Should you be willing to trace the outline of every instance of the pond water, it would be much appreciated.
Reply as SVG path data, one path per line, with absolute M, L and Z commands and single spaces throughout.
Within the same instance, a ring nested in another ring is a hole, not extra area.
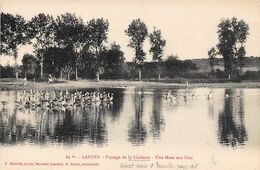
M 21 92 L 13 91 L 0 91 L 0 142 L 2 146 L 23 145 L 36 145 L 52 147 L 61 146 L 71 147 L 82 146 L 107 148 L 117 146 L 133 148 L 147 146 L 154 147 L 172 146 L 172 148 L 186 147 L 222 149 L 229 148 L 237 150 L 255 149 L 259 149 L 260 139 L 260 116 L 259 112 L 260 108 L 260 89 L 213 89 L 205 88 L 183 89 L 156 89 L 134 88 L 114 89 L 82 89 L 68 90 L 72 92 L 76 91 L 89 92 L 97 91 L 114 93 L 113 102 L 106 104 L 90 104 L 82 106 L 78 105 L 69 108 L 35 107 L 18 107 L 14 104 Z M 171 96 L 166 97 L 166 93 L 170 90 Z

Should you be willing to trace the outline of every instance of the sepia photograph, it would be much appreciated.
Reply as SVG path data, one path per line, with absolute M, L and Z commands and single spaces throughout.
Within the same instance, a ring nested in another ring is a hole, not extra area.
M 130 1 L 124 0 L 0 0 L 0 32 L 1 36 L 0 43 L 0 170 L 110 170 L 127 170 L 131 169 L 152 170 L 260 170 L 260 8 L 260 0 L 134 0 Z

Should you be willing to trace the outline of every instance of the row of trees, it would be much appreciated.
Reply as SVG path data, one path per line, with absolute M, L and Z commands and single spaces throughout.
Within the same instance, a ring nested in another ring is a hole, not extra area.
M 199 75 L 195 73 L 197 69 L 196 64 L 191 61 L 193 60 L 179 60 L 177 56 L 172 56 L 172 55 L 163 60 L 159 63 L 155 62 L 144 62 L 142 69 L 142 78 L 154 79 L 158 74 L 157 65 L 159 64 L 160 71 L 161 77 L 168 78 L 178 78 L 182 77 L 191 78 L 196 74 L 198 78 L 204 78 Z M 120 56 L 114 53 L 118 52 L 113 48 L 106 51 L 102 58 L 102 62 L 105 63 L 104 68 L 104 72 L 101 76 L 102 79 L 134 79 L 138 76 L 138 72 L 136 70 L 134 62 L 124 62 L 115 57 Z M 40 66 L 35 56 L 30 54 L 25 54 L 23 57 L 21 66 L 19 66 L 19 76 L 25 76 L 29 79 L 40 77 Z M 48 74 L 52 74 L 56 77 L 60 77 L 60 73 L 58 70 L 58 66 L 54 64 L 57 60 L 56 55 L 49 57 L 47 52 L 44 62 L 46 63 L 44 68 L 44 72 Z M 0 78 L 13 78 L 15 73 L 14 67 L 9 64 L 5 66 L 0 66 L 1 72 Z M 90 66 L 86 66 L 83 71 L 79 71 L 79 76 L 83 78 L 93 78 L 96 76 L 94 70 Z M 71 78 L 75 79 L 75 71 L 71 74 Z M 54 51 L 56 49 L 51 49 Z
M 18 77 L 19 68 L 17 62 L 18 50 L 22 45 L 29 44 L 33 45 L 36 61 L 31 58 L 27 61 L 36 62 L 36 67 L 39 69 L 41 79 L 44 72 L 47 73 L 59 74 L 61 78 L 65 76 L 69 79 L 73 71 L 75 74 L 75 78 L 78 79 L 78 74 L 85 75 L 95 75 L 98 81 L 100 74 L 105 74 L 113 76 L 115 74 L 120 73 L 125 66 L 125 61 L 124 54 L 118 44 L 112 43 L 108 48 L 106 45 L 109 26 L 108 20 L 101 18 L 91 20 L 86 23 L 79 17 L 74 14 L 68 13 L 62 14 L 54 18 L 50 15 L 41 13 L 35 16 L 31 20 L 27 21 L 21 16 L 1 12 L 1 54 L 14 56 L 15 62 L 16 77 Z M 216 47 L 212 47 L 208 52 L 212 72 L 214 72 L 215 59 L 217 55 L 223 55 L 225 72 L 230 79 L 233 76 L 241 75 L 242 69 L 244 65 L 244 58 L 246 53 L 245 48 L 245 43 L 247 38 L 249 27 L 244 21 L 234 18 L 222 20 L 218 26 L 218 37 L 219 41 Z M 143 48 L 144 41 L 148 36 L 151 46 L 149 51 L 152 55 L 155 69 L 159 80 L 162 70 L 161 65 L 164 49 L 166 42 L 162 37 L 161 30 L 158 30 L 154 27 L 153 31 L 149 34 L 146 24 L 139 19 L 133 20 L 125 31 L 130 40 L 128 46 L 132 48 L 135 54 L 133 61 L 134 65 L 134 70 L 139 73 L 139 79 L 141 79 L 141 72 L 144 67 L 144 63 L 146 54 Z
M 40 77 L 43 78 L 43 68 L 44 58 L 47 52 L 53 51 L 54 52 L 59 53 L 60 63 L 54 63 L 57 65 L 62 66 L 58 69 L 62 72 L 67 72 L 69 78 L 72 69 L 75 68 L 77 76 L 77 71 L 80 59 L 84 51 L 95 55 L 95 68 L 98 68 L 98 59 L 103 47 L 104 42 L 107 40 L 107 35 L 109 23 L 102 18 L 98 19 L 93 19 L 86 24 L 74 14 L 68 13 L 63 14 L 54 19 L 52 16 L 41 13 L 34 17 L 30 21 L 26 21 L 19 15 L 14 16 L 10 14 L 1 13 L 2 26 L 1 37 L 2 41 L 1 46 L 1 53 L 8 55 L 13 55 L 15 59 L 15 63 L 17 66 L 17 53 L 19 46 L 28 43 L 33 45 L 35 54 L 40 64 Z M 50 55 L 52 56 L 56 54 L 55 53 Z
M 18 79 L 18 63 L 17 65 L 18 50 L 22 45 L 29 44 L 33 46 L 35 55 L 37 59 L 37 63 L 40 67 L 40 77 L 43 77 L 44 68 L 49 67 L 53 67 L 53 71 L 59 72 L 62 78 L 64 73 L 69 80 L 72 72 L 74 72 L 77 80 L 79 70 L 87 70 L 95 73 L 98 81 L 99 79 L 99 75 L 104 73 L 105 67 L 108 69 L 113 69 L 113 67 L 121 65 L 125 62 L 124 54 L 121 50 L 119 44 L 113 43 L 110 47 L 106 47 L 107 38 L 109 26 L 109 21 L 102 18 L 93 19 L 86 23 L 79 17 L 74 14 L 68 13 L 62 14 L 55 19 L 50 15 L 41 13 L 33 17 L 31 20 L 27 21 L 20 15 L 13 16 L 15 15 L 1 12 L 1 54 L 13 56 L 15 60 L 16 76 Z M 130 38 L 129 46 L 133 48 L 135 52 L 134 62 L 136 67 L 140 72 L 140 79 L 141 77 L 141 71 L 146 54 L 143 50 L 143 43 L 148 34 L 148 30 L 145 24 L 139 19 L 133 20 L 125 32 Z M 162 60 L 163 49 L 166 43 L 166 41 L 162 39 L 161 31 L 154 28 L 153 32 L 149 34 L 150 41 L 151 45 L 150 52 L 153 56 L 153 60 L 157 62 Z M 34 62 L 31 57 L 30 61 Z
M 139 19 L 132 21 L 127 30 L 125 30 L 126 35 L 130 37 L 130 40 L 128 46 L 132 48 L 134 48 L 133 49 L 135 53 L 134 63 L 139 73 L 139 81 L 141 78 L 141 70 L 142 70 L 146 54 L 143 49 L 143 43 L 145 39 L 148 35 L 148 30 L 144 22 L 143 22 Z M 155 26 L 153 31 L 149 36 L 151 47 L 149 51 L 152 55 L 153 57 L 153 61 L 157 63 L 156 65 L 158 73 L 158 79 L 160 79 L 160 73 L 159 62 L 161 62 L 164 49 L 166 42 L 162 37 L 161 32 L 160 30 L 155 30 Z

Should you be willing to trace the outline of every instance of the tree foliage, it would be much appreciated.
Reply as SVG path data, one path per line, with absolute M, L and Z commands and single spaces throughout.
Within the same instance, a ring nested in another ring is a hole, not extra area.
M 55 24 L 55 39 L 58 45 L 59 46 L 64 48 L 65 47 L 71 47 L 72 49 L 76 48 L 76 45 L 84 38 L 82 37 L 84 30 L 84 24 L 82 19 L 77 17 L 75 14 L 67 13 L 63 14 L 61 14 L 61 15 L 57 17 Z
M 178 59 L 178 56 L 176 56 L 170 55 L 172 56 L 168 56 L 166 60 L 164 62 L 164 67 L 166 74 L 171 76 L 176 75 L 181 75 L 183 73 L 189 73 L 189 71 L 198 69 L 197 68 L 195 63 L 194 63 L 190 60 L 185 60 L 183 61 Z
M 215 48 L 213 46 L 208 52 L 209 60 L 210 58 L 210 66 L 212 70 L 212 74 L 214 71 L 215 60 L 217 53 L 217 52 Z
M 36 57 L 32 56 L 34 55 L 29 54 L 25 54 L 23 57 L 22 61 L 22 65 L 23 71 L 25 75 L 25 77 L 34 77 L 36 70 L 37 65 L 37 61 Z
M 103 18 L 99 18 L 97 19 L 93 19 L 88 22 L 88 30 L 90 34 L 90 50 L 94 55 L 93 61 L 93 65 L 92 65 L 94 70 L 97 75 L 97 79 L 99 79 L 99 74 L 101 74 L 105 71 L 103 70 L 104 66 L 104 63 L 102 59 L 102 52 L 105 50 L 104 45 L 104 44 L 107 40 L 107 36 L 108 32 L 109 24 L 108 20 L 104 20 Z
M 0 78 L 14 78 L 15 72 L 14 67 L 8 64 L 9 65 L 4 66 L 0 65 Z
M 166 45 L 166 41 L 162 38 L 161 31 L 162 30 L 156 30 L 155 27 L 153 32 L 149 34 L 149 38 L 151 46 L 149 52 L 152 53 L 153 59 L 153 61 L 157 62 L 162 60 L 162 57 L 165 45 Z
M 42 52 L 48 48 L 54 45 L 54 21 L 53 17 L 47 14 L 41 13 L 39 13 L 39 14 L 33 17 L 29 23 L 29 31 L 32 38 L 35 39 L 33 46 L 35 51 L 38 55 L 38 57 L 42 57 Z
M 73 67 L 75 64 L 73 53 L 67 46 L 67 48 L 51 47 L 46 50 L 44 54 L 44 65 L 45 65 L 44 69 L 45 73 L 50 74 L 51 74 L 54 76 L 58 76 L 62 78 L 66 78 L 70 79 L 71 74 L 73 71 Z
M 125 30 L 126 35 L 130 37 L 130 41 L 128 45 L 130 47 L 134 49 L 135 53 L 134 63 L 135 63 L 140 67 L 143 63 L 145 59 L 145 55 L 146 55 L 144 51 L 143 50 L 143 43 L 145 39 L 148 35 L 148 30 L 144 22 L 143 23 L 140 19 L 136 19 L 132 21 L 127 30 Z
M 220 55 L 222 55 L 224 59 L 224 63 L 225 71 L 229 75 L 237 73 L 241 71 L 244 64 L 243 65 L 243 60 L 245 56 L 246 53 L 245 48 L 245 44 L 247 37 L 249 33 L 249 27 L 247 23 L 243 20 L 238 20 L 238 19 L 234 17 L 230 19 L 226 19 L 222 20 L 218 26 L 218 37 L 219 41 L 217 45 L 218 50 Z
M 102 49 L 105 41 L 106 43 L 107 39 L 107 36 L 108 32 L 109 24 L 108 20 L 104 20 L 103 18 L 99 18 L 97 19 L 93 19 L 88 22 L 88 30 L 90 34 L 90 37 L 92 49 L 93 50 L 97 53 L 99 53 Z
M 154 30 L 153 32 L 149 34 L 149 38 L 151 46 L 149 52 L 152 53 L 153 60 L 156 64 L 155 66 L 158 73 L 158 78 L 160 81 L 160 74 L 161 70 L 158 62 L 160 62 L 162 61 L 162 57 L 165 45 L 166 45 L 166 41 L 162 38 L 161 31 L 162 30 L 156 30 L 154 26 Z
M 59 48 L 66 49 L 67 53 L 67 54 L 62 57 L 68 56 L 72 56 L 73 57 L 68 57 L 68 60 L 59 60 L 61 61 L 65 61 L 67 62 L 63 62 L 62 69 L 60 69 L 64 71 L 68 74 L 69 74 L 71 73 L 73 68 L 77 68 L 78 63 L 80 60 L 81 53 L 84 46 L 87 42 L 89 42 L 87 29 L 83 21 L 79 16 L 79 18 L 74 14 L 69 13 L 65 13 L 57 17 L 55 24 L 55 30 L 54 34 L 55 36 L 55 40 Z M 71 75 L 67 75 L 68 79 Z
M 120 45 L 119 45 L 114 42 L 110 45 L 110 49 L 108 51 L 107 49 L 106 56 L 106 62 L 105 62 L 107 66 L 113 67 L 113 66 L 122 64 L 125 60 L 124 54 L 121 50 L 121 49 Z
M 119 45 L 114 42 L 115 43 L 112 43 L 109 49 L 105 51 L 104 56 L 104 73 L 103 77 L 108 78 L 123 78 L 127 73 L 126 69 L 124 53 L 121 50 L 121 49 L 120 45 Z
M 27 36 L 28 32 L 27 27 L 27 23 L 25 19 L 21 16 L 19 15 L 15 15 L 15 16 L 11 14 L 1 12 L 1 39 L 0 48 L 1 46 L 0 54 L 9 55 L 11 55 L 15 57 L 15 63 L 18 56 L 18 47 L 19 45 L 23 45 L 29 42 L 29 36 Z

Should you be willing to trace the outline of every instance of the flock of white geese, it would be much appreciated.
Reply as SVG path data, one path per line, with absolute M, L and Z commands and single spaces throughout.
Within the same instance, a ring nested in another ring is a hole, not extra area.
M 51 90 L 53 91 L 42 91 L 34 90 L 18 92 L 17 99 L 14 104 L 19 108 L 38 107 L 57 107 L 61 106 L 66 108 L 75 106 L 98 105 L 105 105 L 112 104 L 114 98 L 113 93 L 102 91 L 104 92 L 87 92 L 83 93 L 82 91 L 76 92 L 70 92 L 66 89 L 64 93 L 64 90 L 57 91 Z M 176 103 L 177 97 L 178 96 L 171 91 L 172 90 L 167 90 L 164 94 L 165 100 L 172 103 Z M 190 94 L 186 91 L 182 95 L 185 100 L 189 97 L 193 100 L 199 99 L 199 95 L 195 95 L 194 93 Z M 213 98 L 213 94 L 211 91 L 208 93 L 203 94 L 205 95 L 208 100 L 212 100 Z M 8 101 L 1 101 L 1 102 L 3 106 L 7 105 Z M 228 98 L 230 95 L 226 93 L 224 98 Z M 236 97 L 240 97 L 239 95 Z
M 170 90 L 168 90 L 164 95 L 164 96 L 166 100 L 167 101 L 169 102 L 176 103 L 177 98 L 177 94 L 172 94 L 174 93 Z M 199 98 L 200 96 L 193 93 L 189 94 L 186 90 L 181 96 L 185 99 L 189 98 L 188 97 L 192 99 L 193 100 L 195 100 Z M 211 99 L 212 101 L 214 97 L 212 91 L 209 92 L 204 94 L 204 95 L 206 98 L 207 99 L 211 101 Z M 225 96 L 225 98 L 229 98 L 230 96 L 230 94 L 226 93 Z M 235 96 L 238 97 L 242 97 L 239 95 Z
M 17 100 L 15 102 L 16 107 L 19 108 L 25 108 L 46 107 L 51 107 L 49 108 L 58 107 L 63 107 L 67 108 L 76 106 L 97 105 L 103 105 L 112 104 L 113 102 L 113 93 L 107 92 L 87 92 L 83 93 L 82 91 L 76 92 L 69 92 L 66 88 L 65 92 L 61 90 L 62 91 L 43 91 L 33 90 L 20 92 L 17 96 Z M 7 101 L 2 101 L 3 106 L 7 104 Z

